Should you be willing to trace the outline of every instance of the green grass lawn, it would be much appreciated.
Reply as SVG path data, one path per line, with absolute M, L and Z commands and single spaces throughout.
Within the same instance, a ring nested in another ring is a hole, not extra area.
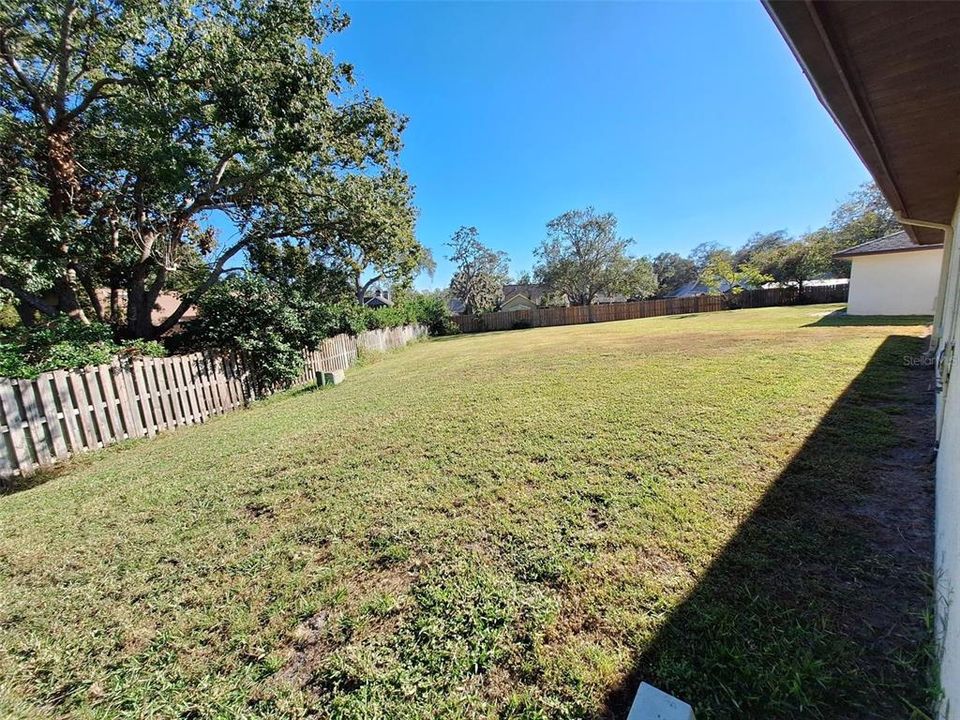
M 363 363 L 336 389 L 290 392 L 215 421 L 78 458 L 44 483 L 0 498 L 0 715 L 19 717 L 603 718 L 621 716 L 641 679 L 692 702 L 699 720 L 718 717 L 921 717 L 931 695 L 924 616 L 928 605 L 930 501 L 925 386 L 929 374 L 903 361 L 922 352 L 921 321 L 842 320 L 822 316 L 835 305 L 751 310 L 455 337 L 430 341 Z

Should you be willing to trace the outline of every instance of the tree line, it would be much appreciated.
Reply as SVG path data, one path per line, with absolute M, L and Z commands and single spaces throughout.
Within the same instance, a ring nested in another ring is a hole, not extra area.
M 796 286 L 801 296 L 808 281 L 827 276 L 841 278 L 849 276 L 849 264 L 832 258 L 835 252 L 890 234 L 900 228 L 890 207 L 874 183 L 863 184 L 835 208 L 827 225 L 794 238 L 784 230 L 755 234 L 734 250 L 711 241 L 701 242 L 686 256 L 673 252 L 664 252 L 652 257 L 633 257 L 627 252 L 633 241 L 618 234 L 615 214 L 599 212 L 592 208 L 568 211 L 547 223 L 545 238 L 534 251 L 537 261 L 532 274 L 524 273 L 514 280 L 524 283 L 534 281 L 548 289 L 542 304 L 591 305 L 599 296 L 617 296 L 631 300 L 666 297 L 693 283 L 712 293 L 734 293 L 769 282 Z M 448 244 L 455 271 L 447 292 L 461 301 L 467 314 L 495 311 L 503 300 L 502 287 L 511 281 L 508 255 L 484 246 L 475 227 L 460 227 Z
M 206 343 L 231 344 L 243 351 L 286 354 L 277 367 L 289 367 L 294 351 L 325 333 L 418 318 L 444 329 L 440 299 L 413 292 L 413 277 L 436 266 L 430 253 L 416 238 L 414 191 L 398 160 L 406 119 L 357 83 L 354 68 L 323 49 L 330 37 L 346 28 L 350 19 L 333 5 L 305 0 L 241 3 L 230 0 L 141 0 L 133 4 L 93 0 L 30 0 L 0 5 L 0 301 L 17 314 L 17 329 L 0 337 L 0 355 L 19 360 L 32 348 L 31 369 L 55 361 L 80 365 L 98 343 L 102 353 L 151 352 Z M 782 232 L 756 236 L 736 252 L 705 243 L 685 258 L 668 252 L 651 258 L 634 256 L 613 215 L 590 208 L 569 211 L 548 222 L 532 276 L 550 290 L 545 301 L 588 304 L 605 295 L 636 299 L 667 294 L 692 278 L 721 285 L 725 279 L 767 276 L 801 284 L 829 264 L 829 251 L 875 237 L 893 227 L 892 215 L 875 188 L 864 188 L 838 209 L 828 227 L 795 239 Z M 447 245 L 456 269 L 449 290 L 473 313 L 496 308 L 510 274 L 506 254 L 484 246 L 475 227 L 462 227 Z M 374 317 L 362 309 L 370 290 L 389 285 L 395 306 Z M 189 309 L 201 310 L 190 332 L 169 335 Z M 160 319 L 153 311 L 160 298 L 176 298 L 173 311 Z

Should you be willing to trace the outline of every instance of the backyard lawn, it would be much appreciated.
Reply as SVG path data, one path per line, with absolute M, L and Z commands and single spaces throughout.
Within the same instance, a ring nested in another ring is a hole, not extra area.
M 363 363 L 339 387 L 287 393 L 212 422 L 78 458 L 41 483 L 0 497 L 0 717 L 620 718 L 643 679 L 692 703 L 700 720 L 722 717 L 922 718 L 931 698 L 928 620 L 932 503 L 929 370 L 920 363 L 922 320 L 849 319 L 828 315 L 835 305 L 750 310 L 454 337 L 425 342 Z

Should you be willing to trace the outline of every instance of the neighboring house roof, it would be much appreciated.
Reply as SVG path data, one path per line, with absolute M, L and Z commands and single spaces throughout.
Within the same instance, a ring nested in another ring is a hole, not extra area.
M 447 306 L 453 314 L 463 314 L 466 308 L 465 303 L 459 298 L 452 297 L 447 300 Z
M 171 315 L 181 305 L 181 297 L 179 293 L 173 292 L 161 292 L 158 296 L 151 313 L 151 320 L 154 325 L 158 325 Z M 110 288 L 98 288 L 96 292 L 98 299 L 105 309 L 110 305 Z M 178 321 L 179 323 L 188 322 L 195 319 L 198 315 L 196 306 L 190 305 Z M 127 301 L 126 289 L 118 289 L 118 303 L 121 310 L 125 312 Z
M 910 238 L 906 232 L 901 230 L 892 234 L 851 247 L 833 254 L 833 258 L 848 258 L 867 255 L 928 250 L 942 248 L 942 244 L 932 244 L 920 245 Z
M 593 298 L 593 304 L 607 304 L 627 302 L 628 298 L 624 295 L 620 294 L 613 295 L 599 294 Z
M 376 287 L 366 291 L 364 299 L 364 305 L 371 308 L 389 307 L 393 305 L 390 295 L 391 293 L 390 289 L 384 289 L 380 287 Z
M 515 295 L 521 295 L 526 297 L 536 305 L 539 305 L 544 296 L 552 292 L 551 288 L 545 284 L 529 283 L 521 283 L 519 284 L 504 284 L 502 290 L 504 299 L 503 305 Z
M 667 294 L 665 297 L 670 298 L 677 298 L 711 294 L 712 290 L 706 285 L 698 280 L 694 280 L 684 284 L 672 292 Z M 720 292 L 727 292 L 732 288 L 727 281 L 722 281 L 720 287 Z
M 525 295 L 520 293 L 515 293 L 501 303 L 500 308 L 502 311 L 525 310 L 538 308 L 538 304 Z

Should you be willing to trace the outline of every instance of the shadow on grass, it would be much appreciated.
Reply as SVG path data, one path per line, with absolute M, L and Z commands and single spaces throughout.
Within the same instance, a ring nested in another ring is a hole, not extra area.
M 57 478 L 65 473 L 67 469 L 66 464 L 61 464 L 48 468 L 40 469 L 25 477 L 16 476 L 8 478 L 0 479 L 0 498 L 35 488 Z
M 933 692 L 930 636 L 924 618 L 931 604 L 933 482 L 930 371 L 911 367 L 906 360 L 922 351 L 922 339 L 894 335 L 887 339 L 826 415 L 686 599 L 670 615 L 636 661 L 630 677 L 609 697 L 607 716 L 624 718 L 640 681 L 646 681 L 691 703 L 698 718 L 880 718 L 927 717 L 909 708 L 930 708 Z
M 872 316 L 848 315 L 845 308 L 825 314 L 816 320 L 806 325 L 806 327 L 836 327 L 859 326 L 913 326 L 929 324 L 932 322 L 932 316 L 917 315 L 903 316 Z

